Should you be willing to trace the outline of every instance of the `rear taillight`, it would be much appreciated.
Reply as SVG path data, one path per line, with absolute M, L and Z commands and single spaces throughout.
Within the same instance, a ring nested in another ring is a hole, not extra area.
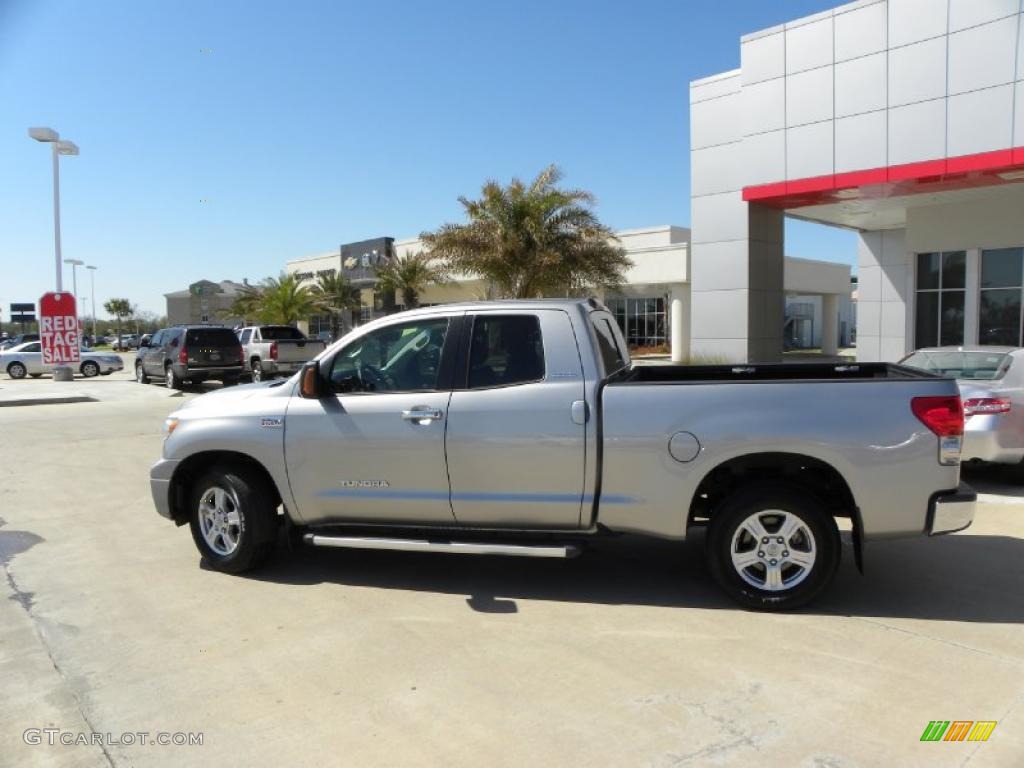
M 968 418 L 973 415 L 1008 413 L 1011 409 L 1011 403 L 1009 399 L 1005 398 L 971 398 L 963 401 L 963 407 L 965 418 Z
M 939 438 L 939 463 L 945 465 L 956 465 L 960 463 L 960 457 L 964 424 L 964 411 L 959 396 L 929 396 L 911 398 L 912 413 Z
M 239 354 L 239 363 L 243 365 L 244 365 L 245 357 L 245 353 L 243 348 L 241 347 L 240 346 L 238 350 Z
M 271 343 L 270 348 L 269 355 L 270 353 L 270 359 L 276 361 L 278 358 L 278 345 L 276 341 Z
M 179 352 L 178 360 L 181 365 L 187 365 L 188 359 L 188 355 L 186 346 L 182 346 Z

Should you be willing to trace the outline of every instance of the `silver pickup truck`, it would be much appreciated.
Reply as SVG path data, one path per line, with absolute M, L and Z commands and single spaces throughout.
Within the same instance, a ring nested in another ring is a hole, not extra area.
M 369 323 L 341 339 L 290 379 L 213 393 L 195 399 L 166 419 L 163 457 L 151 470 L 151 490 L 159 514 L 190 528 L 199 550 L 211 567 L 234 574 L 259 566 L 272 554 L 281 528 L 315 546 L 553 557 L 572 557 L 594 538 L 626 532 L 682 541 L 695 527 L 705 527 L 709 569 L 727 593 L 747 608 L 784 609 L 807 603 L 828 585 L 840 561 L 839 519 L 848 520 L 856 563 L 868 540 L 948 533 L 966 528 L 974 518 L 975 494 L 958 478 L 963 416 L 955 381 L 891 364 L 784 364 L 695 367 L 632 364 L 613 315 L 593 300 L 476 303 L 414 310 Z
M 265 379 L 271 379 L 282 374 L 289 376 L 325 349 L 324 341 L 309 339 L 299 329 L 286 325 L 263 325 L 240 328 L 237 332 L 244 354 L 244 372 L 250 374 L 253 382 L 259 382 Z

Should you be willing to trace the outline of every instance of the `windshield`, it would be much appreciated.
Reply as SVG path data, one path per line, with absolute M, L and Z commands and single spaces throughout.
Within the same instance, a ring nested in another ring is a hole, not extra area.
M 263 326 L 260 330 L 262 339 L 274 341 L 279 340 L 302 340 L 306 337 L 298 329 L 288 326 Z
M 958 379 L 981 380 L 993 380 L 1002 378 L 1008 370 L 1012 357 L 1007 353 L 976 351 L 955 350 L 920 350 L 912 354 L 904 360 L 902 364 Z

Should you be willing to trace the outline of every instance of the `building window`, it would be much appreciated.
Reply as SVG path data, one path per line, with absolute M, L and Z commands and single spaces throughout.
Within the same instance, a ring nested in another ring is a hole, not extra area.
M 1021 346 L 1021 316 L 1024 263 L 1024 248 L 1004 248 L 1005 249 L 982 250 L 981 255 L 981 271 L 979 313 L 979 345 L 993 345 Z
M 611 298 L 606 301 L 607 307 L 614 315 L 630 348 L 651 348 L 667 346 L 669 339 L 665 310 L 665 300 L 662 296 L 655 298 Z
M 964 323 L 966 256 L 964 250 L 950 252 L 917 254 L 915 348 L 962 344 L 964 337 Z

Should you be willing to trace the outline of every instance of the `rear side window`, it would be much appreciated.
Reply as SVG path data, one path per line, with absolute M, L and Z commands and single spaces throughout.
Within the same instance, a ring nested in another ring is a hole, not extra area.
M 539 318 L 533 315 L 480 315 L 475 318 L 470 348 L 470 357 L 467 386 L 472 389 L 511 385 L 543 380 L 545 374 L 544 353 Z
M 27 353 L 36 353 L 41 351 L 41 345 L 40 341 L 35 343 L 28 344 L 20 351 Z
M 297 329 L 289 326 L 262 326 L 260 330 L 262 340 L 268 341 L 283 340 L 301 340 L 305 338 L 301 332 Z
M 200 329 L 188 329 L 186 336 L 186 346 L 210 347 L 219 348 L 239 346 L 239 342 L 232 330 L 225 328 L 204 328 Z
M 626 366 L 626 359 L 619 347 L 616 336 L 611 325 L 611 319 L 596 314 L 591 316 L 593 325 L 606 375 L 610 375 Z
M 162 329 L 154 335 L 150 341 L 151 346 L 156 347 L 160 346 L 163 342 L 165 337 L 165 333 Z
M 242 345 L 249 343 L 252 333 L 252 329 L 246 329 L 241 332 L 240 341 Z

